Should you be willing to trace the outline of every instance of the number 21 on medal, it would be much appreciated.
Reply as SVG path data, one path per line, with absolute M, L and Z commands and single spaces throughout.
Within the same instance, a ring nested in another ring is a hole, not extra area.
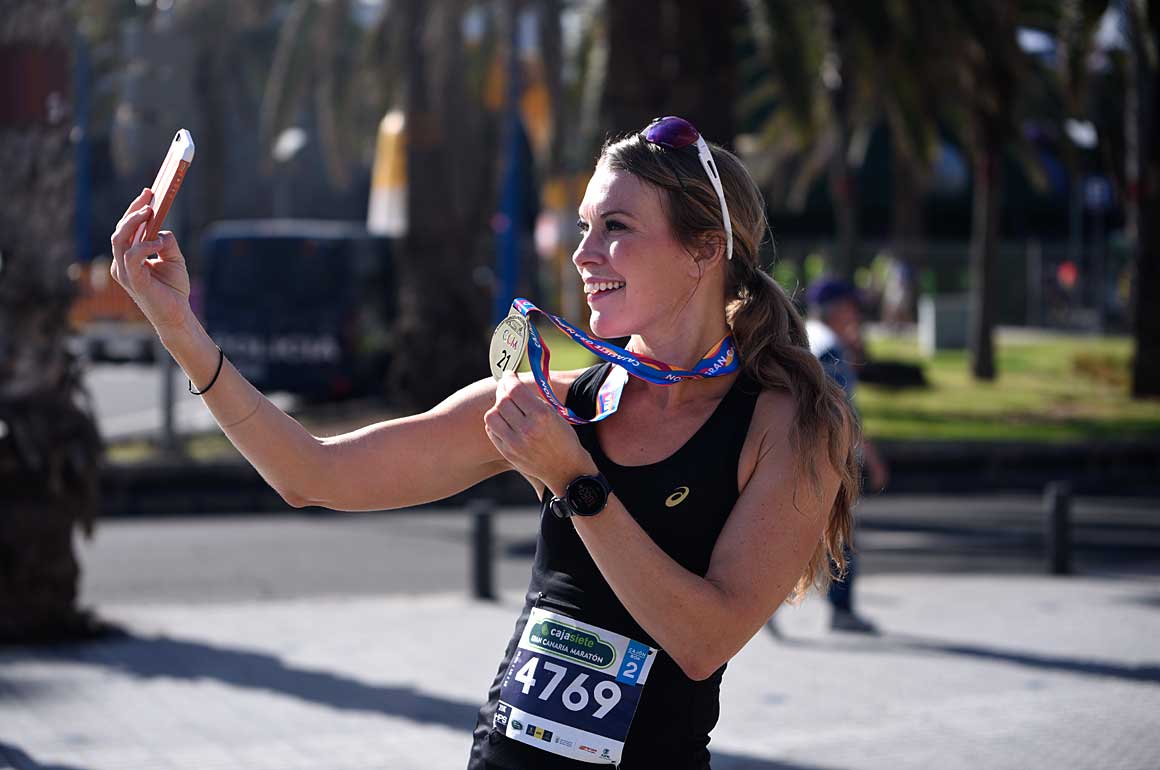
M 509 364 L 511 360 L 511 353 L 506 349 L 502 351 L 500 359 L 496 362 L 496 366 L 505 372 L 509 370 Z
M 614 682 L 605 680 L 598 683 L 593 689 L 591 696 L 599 706 L 593 714 L 594 718 L 600 719 L 606 716 L 622 698 L 621 688 Z M 589 677 L 587 673 L 579 673 L 561 693 L 561 699 L 565 707 L 572 711 L 581 711 L 589 705 L 589 691 L 583 686 Z M 542 662 L 544 670 L 551 673 L 552 678 L 538 695 L 539 700 L 547 701 L 557 689 L 568 670 L 564 666 L 546 660 Z M 536 672 L 541 660 L 537 657 L 531 657 L 515 675 L 515 680 L 521 684 L 523 694 L 528 695 L 537 682 Z

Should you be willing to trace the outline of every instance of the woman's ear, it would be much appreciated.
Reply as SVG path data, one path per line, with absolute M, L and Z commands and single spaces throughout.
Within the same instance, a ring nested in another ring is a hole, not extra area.
M 709 268 L 717 261 L 725 262 L 726 256 L 726 243 L 722 234 L 715 232 L 708 232 L 698 235 L 695 253 L 695 259 L 701 263 L 702 268 Z

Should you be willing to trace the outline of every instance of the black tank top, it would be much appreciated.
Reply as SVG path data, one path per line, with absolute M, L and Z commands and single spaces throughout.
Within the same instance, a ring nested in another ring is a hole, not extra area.
M 672 559 L 699 576 L 706 574 L 715 543 L 739 495 L 737 481 L 739 460 L 760 388 L 742 373 L 701 428 L 675 453 L 660 462 L 642 466 L 620 466 L 609 459 L 600 446 L 594 424 L 574 426 L 579 438 L 631 516 Z M 532 607 L 540 606 L 613 631 L 658 648 L 657 642 L 632 618 L 599 571 L 570 521 L 557 519 L 546 507 L 552 492 L 545 490 L 541 507 L 539 536 L 527 600 L 476 725 L 469 770 L 582 770 L 592 765 L 561 757 L 512 740 L 492 729 L 501 683 Z M 709 767 L 708 736 L 719 716 L 719 687 L 725 665 L 703 682 L 689 679 L 663 649 L 655 660 L 626 740 L 621 769 L 626 770 L 703 770 Z M 566 405 L 586 419 L 594 414 L 597 391 L 612 365 L 603 363 L 586 370 L 570 387 Z

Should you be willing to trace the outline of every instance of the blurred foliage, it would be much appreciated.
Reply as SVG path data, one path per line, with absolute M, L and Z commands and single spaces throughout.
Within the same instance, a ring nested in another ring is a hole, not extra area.
M 943 351 L 928 359 L 921 356 L 914 338 L 873 337 L 868 341 L 869 355 L 876 360 L 898 360 L 921 364 L 931 385 L 929 389 L 898 392 L 866 384 L 859 385 L 856 398 L 868 436 L 881 439 L 916 440 L 1053 441 L 1160 439 L 1160 400 L 1133 400 L 1129 394 L 1127 377 L 1133 343 L 1127 337 L 1026 337 L 1014 331 L 999 334 L 996 353 L 1001 374 L 994 382 L 982 383 L 971 380 L 964 364 L 966 351 Z

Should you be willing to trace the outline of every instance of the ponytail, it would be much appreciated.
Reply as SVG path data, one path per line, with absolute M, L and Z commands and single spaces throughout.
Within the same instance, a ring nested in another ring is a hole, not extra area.
M 832 578 L 843 576 L 848 566 L 845 554 L 852 539 L 854 505 L 858 496 L 860 472 L 857 454 L 861 430 L 843 389 L 828 376 L 810 350 L 804 322 L 782 287 L 767 272 L 752 266 L 728 312 L 743 369 L 764 389 L 783 390 L 792 396 L 795 406 L 795 419 L 789 433 L 790 446 L 796 460 L 796 473 L 805 474 L 815 495 L 822 495 L 821 482 L 816 465 L 809 461 L 823 445 L 830 465 L 839 474 L 839 487 L 827 520 L 825 530 L 791 595 L 790 602 L 799 603 L 812 586 L 824 590 Z M 832 562 L 836 576 L 827 568 Z

